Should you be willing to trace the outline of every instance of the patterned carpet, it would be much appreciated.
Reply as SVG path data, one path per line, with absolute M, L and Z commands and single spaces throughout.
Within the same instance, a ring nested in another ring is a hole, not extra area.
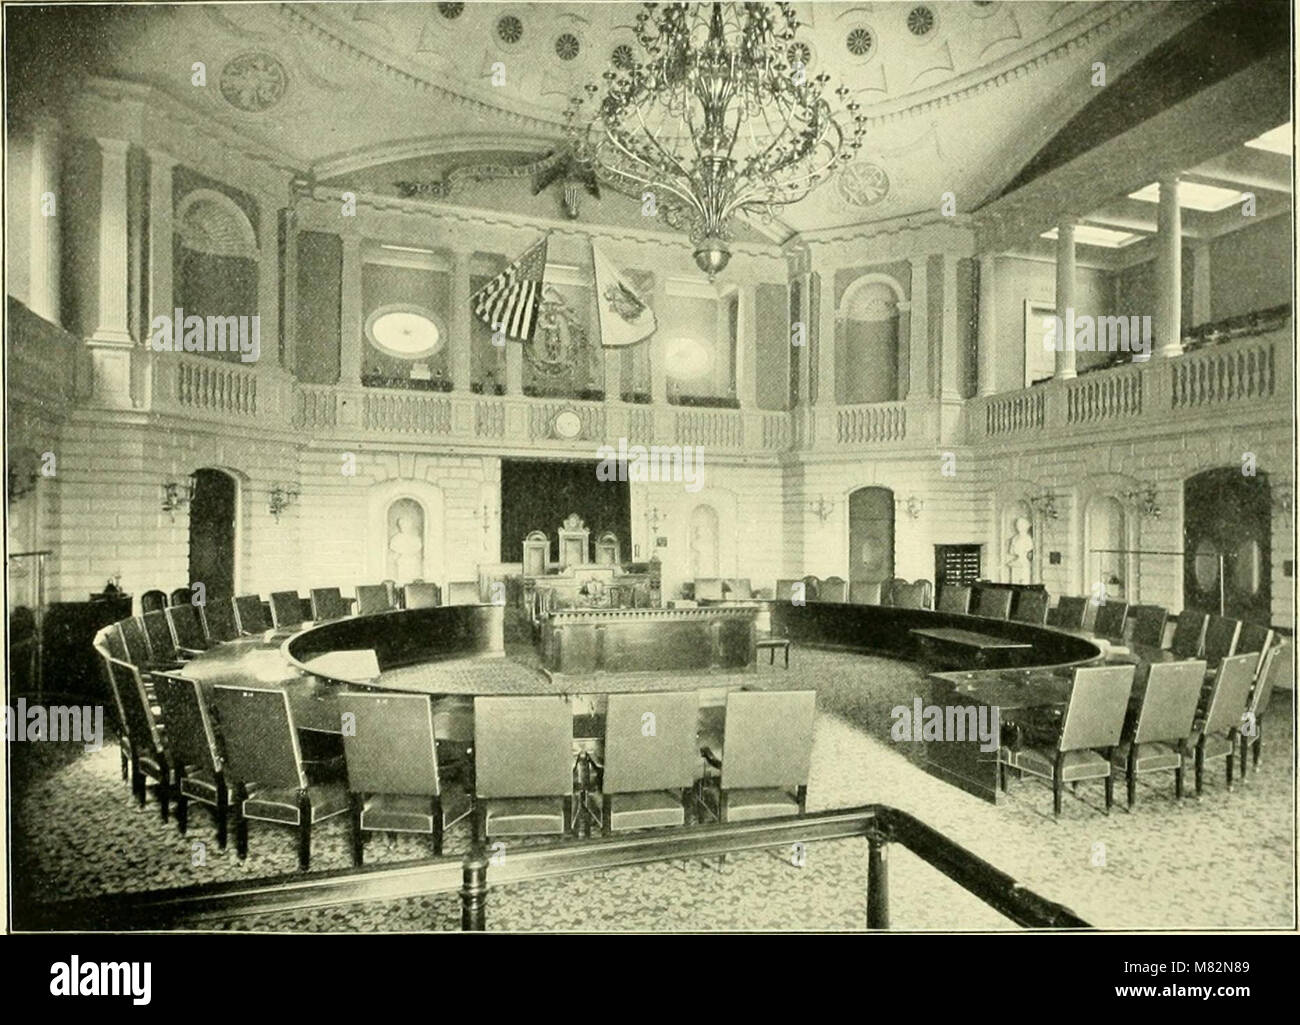
M 1085 785 L 1077 798 L 1067 792 L 1061 820 L 1052 820 L 1050 790 L 1036 781 L 1012 782 L 1010 800 L 994 806 L 945 784 L 919 769 L 922 745 L 890 740 L 891 708 L 926 692 L 919 670 L 887 660 L 798 648 L 789 671 L 762 665 L 750 682 L 766 687 L 813 686 L 819 693 L 808 804 L 814 810 L 878 802 L 908 810 L 1047 898 L 1065 904 L 1091 923 L 1110 929 L 1290 928 L 1294 926 L 1293 717 L 1290 691 L 1274 696 L 1260 771 L 1228 793 L 1219 767 L 1209 773 L 1204 798 L 1174 803 L 1171 775 L 1140 781 L 1137 808 L 1103 816 L 1101 785 Z M 293 831 L 253 823 L 247 863 L 218 850 L 207 812 L 194 808 L 188 838 L 161 822 L 154 801 L 139 811 L 120 779 L 116 744 L 89 755 L 73 745 L 13 744 L 15 883 L 36 901 L 293 873 L 296 868 Z M 723 871 L 702 863 L 652 865 L 491 890 L 487 926 L 500 930 L 844 930 L 864 927 L 867 847 L 860 840 L 811 845 L 803 868 L 793 866 L 788 853 L 760 852 L 732 856 Z M 892 928 L 985 930 L 1015 926 L 900 847 L 889 854 Z M 453 896 L 235 919 L 229 928 L 280 931 L 421 931 L 459 928 L 459 900 Z M 318 827 L 313 845 L 313 869 L 348 867 L 346 824 L 336 819 Z M 367 845 L 366 863 L 392 863 L 429 856 L 428 840 L 400 835 L 392 843 L 379 836 Z M 469 838 L 461 825 L 448 834 L 447 853 L 463 852 Z

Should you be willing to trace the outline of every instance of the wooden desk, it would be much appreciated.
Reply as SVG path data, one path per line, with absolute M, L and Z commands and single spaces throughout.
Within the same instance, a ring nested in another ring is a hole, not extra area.
M 541 636 L 543 665 L 553 673 L 578 674 L 602 671 L 615 672 L 727 669 L 742 669 L 755 666 L 756 607 L 713 606 L 697 608 L 624 610 L 567 610 L 551 614 L 543 620 Z
M 993 664 L 1001 653 L 1020 651 L 1032 651 L 1033 646 L 1030 642 L 1000 637 L 961 628 L 938 627 L 934 628 L 913 628 L 910 633 L 919 638 L 926 660 L 936 665 L 969 666 L 985 666 Z

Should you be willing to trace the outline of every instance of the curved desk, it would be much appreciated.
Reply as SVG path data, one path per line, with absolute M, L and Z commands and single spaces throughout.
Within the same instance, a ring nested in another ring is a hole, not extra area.
M 923 705 L 974 710 L 978 722 L 979 708 L 997 708 L 999 715 L 1029 708 L 1060 707 L 1069 702 L 1073 668 L 1104 661 L 1104 649 L 1086 637 L 1044 626 L 922 609 L 812 602 L 802 606 L 777 601 L 772 610 L 774 633 L 782 633 L 799 643 L 904 659 L 954 670 L 930 672 L 928 693 L 916 695 L 910 713 L 919 720 Z M 926 769 L 933 775 L 991 802 L 998 801 L 998 737 L 992 750 L 984 751 L 979 739 L 926 742 Z

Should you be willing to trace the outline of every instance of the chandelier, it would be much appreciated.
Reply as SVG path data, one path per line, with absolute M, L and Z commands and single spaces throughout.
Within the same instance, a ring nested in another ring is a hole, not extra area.
M 633 29 L 641 54 L 624 44 L 615 50 L 602 99 L 599 85 L 586 85 L 587 97 L 573 97 L 566 112 L 567 130 L 576 154 L 613 188 L 639 196 L 670 221 L 688 225 L 696 262 L 711 280 L 729 263 L 730 220 L 740 212 L 771 219 L 774 207 L 796 203 L 852 157 L 862 144 L 867 120 L 842 84 L 834 92 L 836 110 L 823 94 L 831 76 L 807 74 L 808 47 L 795 39 L 799 23 L 790 3 L 645 3 Z

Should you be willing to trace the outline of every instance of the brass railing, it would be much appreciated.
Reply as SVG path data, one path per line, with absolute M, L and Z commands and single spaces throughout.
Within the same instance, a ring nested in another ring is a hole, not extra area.
M 868 862 L 865 924 L 868 929 L 889 929 L 888 844 L 898 843 L 1019 926 L 1031 928 L 1091 928 L 1071 910 L 1030 891 L 1008 875 L 910 814 L 882 804 L 812 813 L 798 818 L 701 825 L 614 837 L 514 849 L 497 865 L 481 844 L 462 857 L 442 857 L 403 864 L 114 895 L 105 897 L 41 903 L 18 909 L 14 924 L 21 930 L 125 931 L 196 927 L 240 917 L 460 892 L 462 930 L 483 931 L 486 923 L 489 888 L 541 879 L 586 874 L 620 867 L 681 859 L 705 859 L 742 851 L 865 837 Z

